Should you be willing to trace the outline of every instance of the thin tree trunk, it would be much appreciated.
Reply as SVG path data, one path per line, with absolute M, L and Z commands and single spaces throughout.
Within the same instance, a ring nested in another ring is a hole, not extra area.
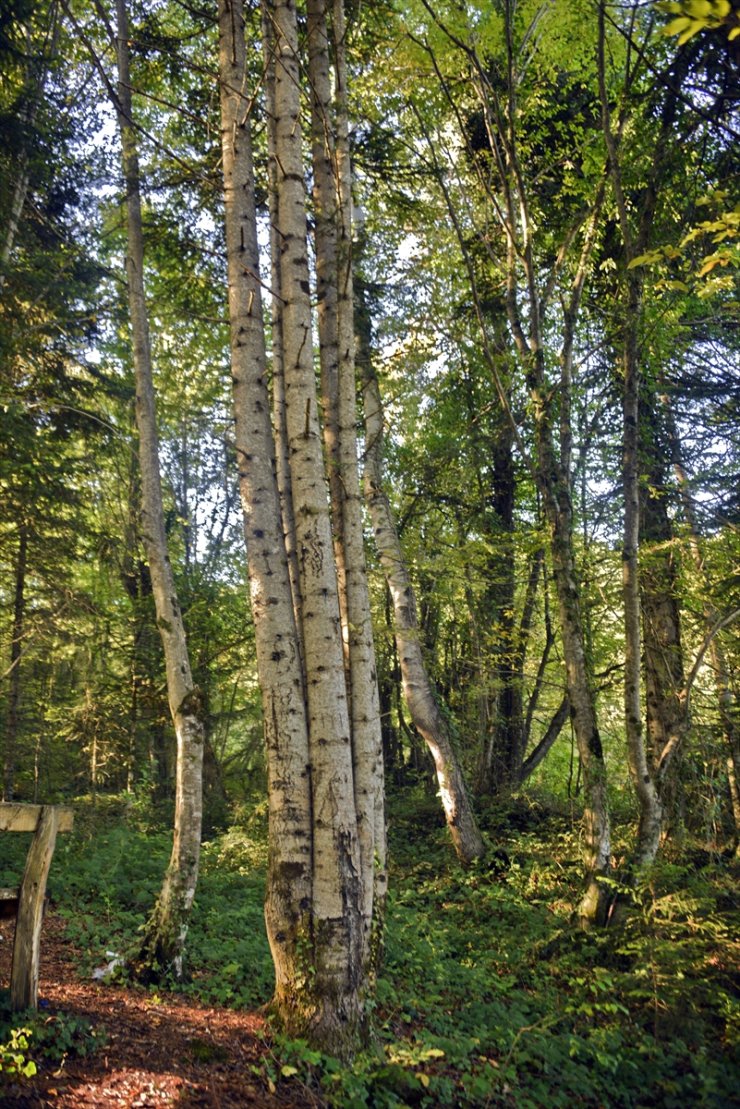
M 625 631 L 625 657 L 624 702 L 628 759 L 633 783 L 638 798 L 640 813 L 635 854 L 632 863 L 635 880 L 654 862 L 658 850 L 663 823 L 662 799 L 650 766 L 642 731 L 641 689 L 640 578 L 638 564 L 640 504 L 639 485 L 640 477 L 639 454 L 639 403 L 640 383 L 638 337 L 637 331 L 641 305 L 641 281 L 633 276 L 629 279 L 624 331 L 622 367 L 623 381 L 623 446 L 624 540 L 622 558 L 623 599 Z
M 578 915 L 584 924 L 603 922 L 608 898 L 600 879 L 608 873 L 611 855 L 610 830 L 605 760 L 596 715 L 595 700 L 585 649 L 584 627 L 572 544 L 572 511 L 568 478 L 562 474 L 554 456 L 546 418 L 542 414 L 538 421 L 538 479 L 547 521 L 549 525 L 554 579 L 558 605 L 571 716 L 580 758 L 584 791 L 583 842 L 586 888 L 579 906 Z
M 433 688 L 423 660 L 415 597 L 389 501 L 383 487 L 383 411 L 378 382 L 371 365 L 368 339 L 360 331 L 361 366 L 365 420 L 365 465 L 364 482 L 365 496 L 377 548 L 393 603 L 394 631 L 398 652 L 404 696 L 415 726 L 424 739 L 434 761 L 439 790 L 447 824 L 458 858 L 466 865 L 482 855 L 485 849 L 472 807 L 460 765 L 452 745 L 448 726 L 437 704 Z
M 352 237 L 352 197 L 344 0 L 334 0 L 332 25 L 334 45 L 336 96 L 336 153 L 338 208 L 337 282 L 339 395 L 338 400 L 339 459 L 343 493 L 343 532 L 350 668 L 350 689 L 355 797 L 363 872 L 366 936 L 374 970 L 382 958 L 382 939 L 387 883 L 385 792 L 378 677 L 364 541 L 363 508 L 358 459 L 357 426 L 358 411 L 357 398 Z M 368 931 L 368 907 L 372 928 Z
M 173 850 L 159 898 L 145 929 L 137 971 L 147 978 L 171 970 L 180 977 L 187 926 L 197 881 L 202 817 L 203 710 L 200 693 L 193 683 L 184 628 L 168 554 L 163 509 L 148 319 L 143 276 L 144 257 L 138 155 L 132 116 L 128 21 L 125 0 L 117 0 L 118 94 L 117 108 L 122 145 L 122 161 L 126 192 L 127 252 L 126 263 L 136 385 L 136 416 L 138 428 L 142 491 L 142 532 L 149 563 L 158 625 L 164 650 L 169 704 L 177 740 L 176 788 Z
M 569 696 L 565 694 L 559 706 L 551 720 L 541 740 L 523 762 L 520 774 L 520 784 L 524 782 L 537 768 L 543 761 L 558 738 L 568 717 L 570 709 Z
M 735 829 L 736 854 L 740 854 L 740 734 L 738 705 L 724 651 L 718 635 L 712 634 L 709 650 L 718 702 L 719 712 L 726 748 L 726 764 L 731 805 Z M 704 617 L 707 633 L 711 633 L 716 627 L 720 617 L 719 612 L 708 599 L 711 595 L 710 584 L 707 577 L 699 527 L 689 482 L 682 456 L 680 440 L 672 413 L 669 408 L 667 413 L 672 460 L 679 488 L 681 501 L 689 533 L 690 550 L 704 598 Z
M 13 800 L 18 740 L 20 725 L 21 675 L 22 644 L 25 631 L 26 581 L 28 550 L 28 524 L 23 520 L 19 527 L 18 550 L 15 567 L 13 618 L 11 633 L 8 704 L 5 731 L 4 769 L 3 780 L 3 800 L 9 801 Z
M 599 6 L 598 81 L 603 131 L 623 247 L 625 299 L 622 339 L 623 417 L 623 480 L 625 504 L 623 563 L 623 593 L 625 632 L 625 723 L 629 766 L 640 810 L 636 841 L 631 864 L 631 881 L 637 880 L 655 860 L 659 846 L 664 822 L 663 786 L 669 765 L 676 757 L 687 727 L 687 712 L 681 713 L 663 747 L 649 759 L 643 735 L 640 689 L 640 575 L 638 563 L 639 536 L 640 426 L 640 334 L 642 307 L 643 279 L 629 264 L 647 248 L 657 203 L 660 173 L 675 114 L 676 92 L 668 88 L 662 112 L 661 125 L 636 227 L 633 229 L 622 177 L 622 166 L 619 147 L 625 122 L 623 118 L 613 127 L 607 87 L 604 6 Z M 661 706 L 654 699 L 650 709 L 653 720 Z
M 276 53 L 274 28 L 267 7 L 262 4 L 262 28 L 265 69 L 265 104 L 267 119 L 266 131 L 268 158 L 268 203 L 270 219 L 270 242 L 272 398 L 277 479 L 284 539 L 287 554 L 296 625 L 301 637 L 301 610 L 300 579 L 295 524 L 293 513 L 292 488 L 286 420 L 285 376 L 283 358 L 283 300 L 281 292 L 280 259 L 282 248 L 282 238 L 279 228 L 278 201 L 278 163 L 276 151 L 276 118 L 275 95 Z
M 6 275 L 24 207 L 29 183 L 28 157 L 25 151 L 21 154 L 20 164 L 11 202 L 5 234 L 0 252 L 0 293 L 6 281 Z

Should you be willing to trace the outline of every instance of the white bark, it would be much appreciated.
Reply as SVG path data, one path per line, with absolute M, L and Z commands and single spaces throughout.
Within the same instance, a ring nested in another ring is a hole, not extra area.
M 462 863 L 468 864 L 484 853 L 484 844 L 475 819 L 462 772 L 451 742 L 447 725 L 438 707 L 422 654 L 414 592 L 403 555 L 390 504 L 383 488 L 382 461 L 383 439 L 383 411 L 378 383 L 368 358 L 363 358 L 363 391 L 366 437 L 365 473 L 364 478 L 365 494 L 376 544 L 393 605 L 394 631 L 398 652 L 404 694 L 414 725 L 425 740 L 434 761 L 440 797 L 453 844 Z
M 275 75 L 276 57 L 274 28 L 266 5 L 262 6 L 262 25 L 265 74 L 264 78 L 268 161 L 268 199 L 270 226 L 271 334 L 272 397 L 277 481 L 279 490 L 284 540 L 287 554 L 296 625 L 301 635 L 300 580 L 297 551 L 295 545 L 295 523 L 293 514 L 292 491 L 286 420 L 285 378 L 283 360 L 283 301 L 281 293 L 280 258 L 282 247 L 278 216 L 278 165 L 276 151 Z
M 360 851 L 364 960 L 371 956 L 374 900 L 384 901 L 386 890 L 382 747 L 379 702 L 364 547 L 356 436 L 356 398 L 351 257 L 351 193 L 343 53 L 343 12 L 339 3 L 334 12 L 336 96 L 332 98 L 327 14 L 324 0 L 308 0 L 309 72 L 312 94 L 312 139 L 319 329 L 324 417 L 324 440 L 327 455 L 342 628 L 350 703 L 354 790 Z
M 277 231 L 280 241 L 280 292 L 282 300 L 282 363 L 284 368 L 286 426 L 300 582 L 300 611 L 304 656 L 312 799 L 312 980 L 304 986 L 306 1032 L 313 1041 L 338 1051 L 348 1051 L 363 1024 L 364 950 L 361 864 L 355 806 L 351 727 L 342 643 L 341 624 L 314 374 L 301 121 L 296 11 L 292 0 L 265 0 L 265 13 L 274 39 L 274 133 L 277 195 Z
M 117 0 L 118 28 L 118 114 L 126 195 L 127 252 L 126 265 L 136 387 L 136 417 L 138 429 L 142 495 L 142 532 L 149 565 L 158 626 L 164 650 L 168 699 L 177 739 L 177 759 L 174 836 L 172 854 L 158 902 L 145 931 L 142 950 L 143 974 L 171 969 L 180 974 L 187 922 L 197 883 L 202 817 L 202 770 L 204 735 L 203 711 L 200 693 L 193 683 L 183 622 L 168 554 L 163 509 L 149 327 L 143 275 L 144 255 L 138 157 L 132 114 L 128 51 L 128 24 L 125 0 Z
M 289 1012 L 296 1004 L 296 982 L 305 972 L 300 945 L 309 932 L 311 896 L 311 816 L 310 773 L 301 658 L 283 530 L 270 415 L 259 268 L 242 0 L 219 0 L 221 116 L 232 373 L 238 466 L 269 771 L 269 870 L 266 923 L 276 974 L 276 1004 Z
M 384 771 L 378 683 L 365 550 L 357 435 L 357 375 L 356 371 L 352 236 L 352 197 L 344 0 L 333 0 L 333 26 L 336 93 L 336 154 L 339 231 L 337 256 L 339 388 L 338 418 L 341 480 L 344 494 L 343 519 L 351 689 L 351 701 L 356 809 L 357 810 L 364 891 L 365 920 L 375 919 L 377 943 L 370 938 L 377 955 L 387 887 Z

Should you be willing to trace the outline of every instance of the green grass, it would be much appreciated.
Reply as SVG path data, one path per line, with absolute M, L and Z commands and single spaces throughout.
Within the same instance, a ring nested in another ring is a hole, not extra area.
M 578 838 L 565 819 L 540 810 L 516 829 L 497 814 L 496 843 L 508 853 L 510 867 L 482 864 L 465 871 L 455 864 L 445 835 L 424 798 L 395 798 L 391 813 L 391 891 L 387 909 L 385 962 L 373 1003 L 374 1044 L 349 1067 L 275 1034 L 260 1070 L 268 1084 L 301 1082 L 341 1109 L 365 1106 L 509 1106 L 519 1109 L 570 1107 L 718 1109 L 734 1104 L 739 1022 L 733 975 L 738 953 L 735 863 L 714 861 L 700 869 L 674 856 L 662 861 L 624 927 L 591 934 L 574 931 L 569 920 L 579 893 Z M 49 883 L 81 955 L 81 974 L 106 961 L 105 952 L 130 949 L 156 895 L 169 852 L 169 837 L 119 815 L 79 819 L 77 831 L 58 846 Z M 189 935 L 190 982 L 183 989 L 209 1003 L 252 1009 L 270 1000 L 272 973 L 262 914 L 266 857 L 263 826 L 257 821 L 231 830 L 204 846 L 201 878 Z M 6 884 L 6 867 L 0 867 L 0 884 Z

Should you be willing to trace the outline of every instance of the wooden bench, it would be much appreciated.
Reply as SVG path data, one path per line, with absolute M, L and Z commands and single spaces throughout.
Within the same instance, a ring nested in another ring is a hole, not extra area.
M 15 908 L 16 924 L 11 977 L 11 1008 L 14 1012 L 37 1007 L 40 954 L 40 938 L 47 879 L 58 833 L 71 831 L 73 824 L 73 811 L 68 807 L 27 804 L 0 803 L 0 832 L 35 832 L 28 853 L 22 881 L 18 890 L 0 889 L 0 907 Z

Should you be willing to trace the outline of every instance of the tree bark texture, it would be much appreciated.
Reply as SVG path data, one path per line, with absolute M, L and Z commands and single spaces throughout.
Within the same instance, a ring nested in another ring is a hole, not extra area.
M 175 813 L 173 849 L 159 899 L 146 928 L 140 956 L 141 972 L 144 976 L 170 970 L 180 976 L 189 914 L 195 892 L 199 865 L 202 816 L 202 773 L 204 730 L 202 699 L 192 680 L 186 637 L 167 548 L 162 495 L 148 316 L 144 284 L 144 252 L 138 156 L 133 120 L 128 46 L 129 34 L 125 0 L 117 0 L 118 30 L 118 74 L 117 106 L 122 145 L 122 160 L 126 194 L 127 251 L 126 265 L 136 387 L 136 416 L 139 438 L 142 508 L 142 533 L 150 570 L 158 626 L 164 650 L 168 699 L 177 741 Z
M 363 957 L 366 961 L 377 948 L 373 941 L 372 920 L 381 914 L 386 892 L 385 827 L 382 746 L 378 687 L 364 546 L 362 508 L 357 457 L 353 287 L 351 245 L 351 189 L 345 84 L 343 4 L 335 4 L 333 21 L 335 94 L 332 98 L 328 19 L 324 0 L 308 0 L 309 74 L 312 92 L 312 134 L 318 311 L 324 417 L 324 436 L 327 459 L 351 719 L 354 785 L 362 875 Z
M 267 6 L 263 4 L 261 12 L 265 75 L 264 79 L 267 122 L 266 132 L 268 159 L 268 200 L 270 227 L 271 333 L 272 403 L 277 478 L 284 539 L 287 554 L 296 625 L 300 638 L 302 626 L 300 580 L 293 505 L 286 417 L 285 377 L 283 359 L 283 299 L 281 293 L 281 266 L 282 240 L 279 228 L 278 203 L 278 163 L 276 151 L 276 119 L 275 96 L 276 54 L 274 28 Z
M 315 951 L 314 999 L 318 1007 L 312 1025 L 314 1039 L 340 1043 L 362 1025 L 362 954 L 361 869 L 354 795 L 350 715 L 345 677 L 340 614 L 313 364 L 311 308 L 307 242 L 296 11 L 292 0 L 267 1 L 267 9 L 275 34 L 275 136 L 278 200 L 278 227 L 281 239 L 280 279 L 283 304 L 283 359 L 285 379 L 287 433 L 301 590 L 301 604 L 313 810 L 313 924 L 322 941 Z
M 305 957 L 311 929 L 312 872 L 310 764 L 301 651 L 286 549 L 270 413 L 260 279 L 242 0 L 219 0 L 219 68 L 232 374 L 237 461 L 243 513 L 269 775 L 269 873 L 265 914 L 276 979 L 275 1003 L 281 1013 L 302 1015 L 303 1001 L 296 985 L 306 974 Z

